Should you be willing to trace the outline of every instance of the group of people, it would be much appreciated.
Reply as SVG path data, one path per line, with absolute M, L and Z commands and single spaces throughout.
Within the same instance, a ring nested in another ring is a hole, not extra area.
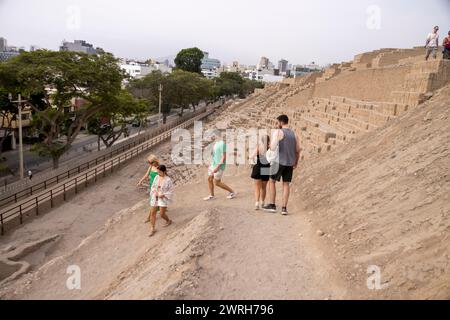
M 172 179 L 167 174 L 167 168 L 165 165 L 161 165 L 159 161 L 155 155 L 150 155 L 148 158 L 148 163 L 149 167 L 146 173 L 139 182 L 138 187 L 148 179 L 149 183 L 150 203 L 150 211 L 145 223 L 150 223 L 151 228 L 150 237 L 156 233 L 156 218 L 158 211 L 165 222 L 164 228 L 170 226 L 172 222 L 167 214 L 168 206 L 172 199 L 174 185 Z
M 290 194 L 290 186 L 293 178 L 293 174 L 298 165 L 301 150 L 299 140 L 294 131 L 289 128 L 289 119 L 287 115 L 282 115 L 277 118 L 278 124 L 278 128 L 273 131 L 272 137 L 265 135 L 261 137 L 251 157 L 254 161 L 252 168 L 251 177 L 254 181 L 255 191 L 255 210 L 262 210 L 273 213 L 277 213 L 276 198 L 276 183 L 282 181 L 283 185 L 282 204 L 281 215 L 288 215 L 287 207 Z M 208 183 L 210 194 L 203 200 L 208 201 L 215 199 L 215 194 L 214 187 L 216 186 L 228 192 L 227 199 L 234 199 L 236 195 L 235 191 L 223 182 L 222 180 L 226 166 L 226 160 L 227 148 L 223 138 L 223 134 L 218 131 L 214 134 L 215 142 L 212 149 L 212 159 L 211 164 L 208 170 Z
M 298 165 L 301 150 L 298 138 L 293 130 L 289 128 L 289 119 L 287 115 L 282 115 L 277 118 L 278 128 L 274 130 L 272 136 L 265 135 L 260 138 L 252 156 L 253 161 L 251 177 L 254 181 L 255 193 L 255 210 L 262 210 L 273 213 L 277 213 L 276 198 L 276 183 L 282 181 L 282 204 L 281 215 L 288 215 L 287 209 L 290 193 L 290 186 L 293 178 L 293 174 Z M 165 222 L 165 227 L 171 226 L 172 221 L 167 214 L 169 204 L 172 200 L 174 185 L 172 180 L 167 174 L 167 166 L 161 165 L 155 154 L 148 157 L 149 169 L 138 183 L 139 187 L 147 180 L 149 181 L 150 205 L 150 211 L 146 223 L 150 223 L 151 230 L 150 237 L 156 233 L 156 218 L 158 211 Z M 215 186 L 228 192 L 227 199 L 234 199 L 237 195 L 235 191 L 222 181 L 225 173 L 227 161 L 227 146 L 224 140 L 224 133 L 216 129 L 213 133 L 213 140 L 211 152 L 211 162 L 208 168 L 208 181 L 209 195 L 203 200 L 210 201 L 215 200 Z
M 425 59 L 428 60 L 431 55 L 435 59 L 436 59 L 439 46 L 439 27 L 435 25 L 432 32 L 427 36 L 425 48 L 426 48 L 426 55 Z M 450 60 L 450 31 L 449 31 L 447 36 L 445 37 L 442 46 L 443 44 L 443 59 Z

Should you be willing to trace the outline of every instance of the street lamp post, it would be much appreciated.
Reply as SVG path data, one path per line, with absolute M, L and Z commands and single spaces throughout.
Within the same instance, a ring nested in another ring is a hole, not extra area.
M 162 96 L 163 86 L 164 85 L 160 84 L 159 89 L 159 118 L 158 122 L 159 126 L 161 126 L 162 118 Z
M 24 180 L 24 165 L 23 146 L 23 142 L 22 121 L 22 103 L 28 102 L 26 100 L 22 100 L 21 94 L 18 94 L 18 100 L 16 101 L 12 101 L 12 94 L 9 94 L 9 98 L 12 103 L 17 103 L 18 107 L 18 115 L 19 121 L 18 119 L 19 133 L 19 166 L 20 178 Z

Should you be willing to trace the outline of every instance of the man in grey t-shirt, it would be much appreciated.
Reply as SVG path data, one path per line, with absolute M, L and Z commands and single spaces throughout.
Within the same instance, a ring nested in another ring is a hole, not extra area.
M 282 208 L 281 215 L 288 215 L 287 206 L 290 194 L 290 186 L 293 176 L 293 171 L 297 168 L 300 157 L 301 147 L 300 149 L 299 140 L 294 131 L 288 127 L 289 119 L 287 115 L 282 115 L 277 118 L 279 128 L 275 131 L 271 141 L 271 150 L 275 152 L 278 146 L 278 158 L 277 163 L 272 163 L 271 168 L 272 172 L 271 179 L 269 183 L 269 204 L 263 207 L 264 210 L 273 213 L 277 212 L 276 204 L 276 182 L 283 180 L 283 191 Z
M 439 33 L 438 35 L 439 28 L 438 26 L 434 26 L 432 34 L 431 32 L 427 37 L 426 44 L 425 49 L 426 47 L 426 56 L 425 58 L 427 61 L 432 53 L 434 59 L 438 58 L 437 57 L 437 52 L 439 45 Z

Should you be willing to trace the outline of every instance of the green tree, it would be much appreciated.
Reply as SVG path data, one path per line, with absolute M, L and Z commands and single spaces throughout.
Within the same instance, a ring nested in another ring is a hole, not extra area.
M 254 92 L 255 88 L 263 88 L 264 84 L 261 82 L 248 79 L 244 79 L 239 73 L 233 72 L 222 72 L 216 80 L 216 88 L 215 88 L 217 96 L 226 96 L 239 95 L 239 97 L 244 98 L 248 95 Z
M 260 81 L 252 80 L 248 79 L 244 79 L 244 83 L 243 83 L 240 95 L 242 98 L 247 96 L 255 91 L 255 89 L 263 89 L 264 87 L 264 83 Z
M 167 116 L 170 114 L 172 105 L 171 101 L 172 97 L 170 94 L 170 86 L 169 74 L 165 74 L 158 70 L 159 71 L 154 71 L 141 79 L 136 79 L 131 81 L 127 89 L 136 97 L 142 99 L 146 99 L 149 104 L 149 111 L 154 114 L 158 113 L 159 109 L 159 88 L 162 84 L 163 90 L 161 95 L 162 99 L 162 105 L 163 123 L 166 123 Z
M 12 124 L 17 118 L 18 114 L 18 108 L 14 104 L 9 101 L 8 93 L 4 88 L 0 88 L 0 127 L 2 131 L 0 137 L 0 158 L 4 147 L 4 144 L 11 135 L 14 130 Z
M 196 73 L 188 72 L 180 70 L 175 70 L 169 77 L 168 89 L 169 100 L 172 105 L 180 109 L 179 115 L 182 116 L 184 110 L 191 106 L 195 107 L 197 105 L 203 100 L 208 100 L 211 90 L 212 83 L 211 81 Z
M 244 81 L 244 80 L 238 73 L 232 72 L 222 72 L 216 80 L 217 91 L 219 96 L 231 96 L 236 94 L 240 94 Z
M 175 59 L 176 68 L 184 71 L 196 73 L 201 74 L 201 69 L 202 59 L 204 58 L 204 54 L 199 48 L 193 47 L 195 48 L 190 48 L 181 50 L 177 55 Z
M 111 103 L 111 107 L 95 114 L 88 122 L 88 130 L 89 132 L 98 136 L 98 150 L 100 150 L 100 141 L 108 148 L 112 147 L 121 137 L 127 134 L 128 130 L 129 119 L 133 117 L 141 118 L 145 118 L 144 114 L 148 113 L 148 106 L 145 100 L 139 99 L 135 99 L 127 90 L 122 90 Z
M 29 105 L 34 109 L 33 125 L 44 138 L 42 142 L 34 145 L 32 150 L 43 156 L 50 156 L 53 160 L 53 167 L 58 168 L 60 158 L 71 146 L 83 127 L 92 116 L 114 106 L 114 102 L 121 89 L 121 85 L 125 75 L 118 65 L 118 60 L 108 53 L 103 53 L 96 55 L 89 55 L 78 52 L 55 52 L 44 50 L 39 50 L 34 52 L 23 52 L 18 56 L 0 65 L 0 85 L 9 91 L 21 94 L 25 97 L 29 97 Z M 74 107 L 72 102 L 76 99 L 84 102 L 81 106 Z

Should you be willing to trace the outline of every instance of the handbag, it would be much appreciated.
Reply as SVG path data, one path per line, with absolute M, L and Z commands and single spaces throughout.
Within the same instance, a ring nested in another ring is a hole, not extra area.
M 270 150 L 272 149 L 267 150 L 266 155 L 265 155 L 268 162 L 271 164 L 277 161 L 279 157 L 279 148 L 278 144 L 275 150 L 275 151 Z

